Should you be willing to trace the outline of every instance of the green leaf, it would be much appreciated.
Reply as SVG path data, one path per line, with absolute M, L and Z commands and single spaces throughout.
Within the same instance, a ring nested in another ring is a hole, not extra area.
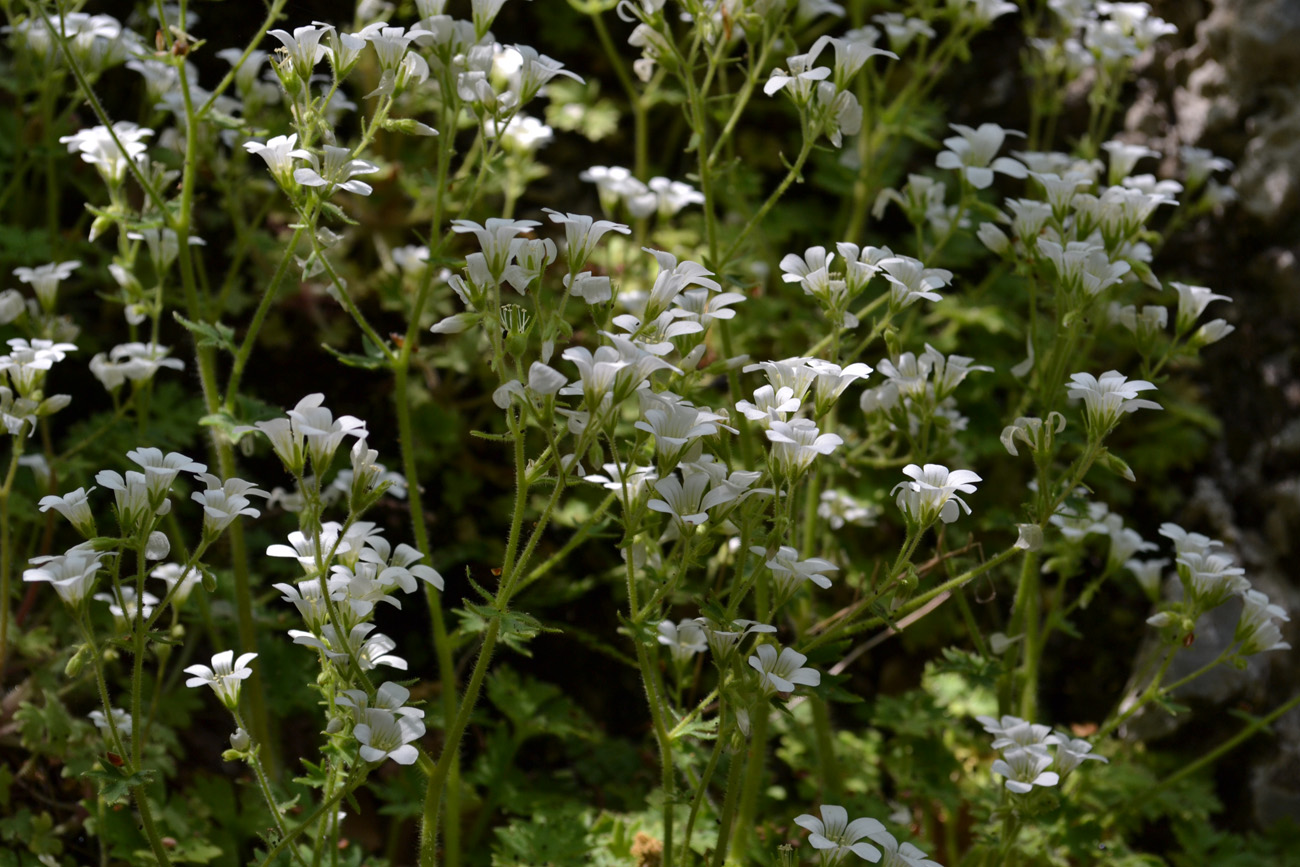
M 219 322 L 207 323 L 190 321 L 178 312 L 173 311 L 173 316 L 177 322 L 195 335 L 196 345 L 200 347 L 215 347 L 226 350 L 233 355 L 238 351 L 234 343 L 234 329 Z
M 385 369 L 388 365 L 387 359 L 377 348 L 372 351 L 375 345 L 372 341 L 366 340 L 367 354 L 363 355 L 341 352 L 324 343 L 320 344 L 324 350 L 345 365 L 351 367 L 370 370 Z
M 110 760 L 106 763 L 100 763 L 97 768 L 86 772 L 85 776 L 100 781 L 100 794 L 107 803 L 111 804 L 126 800 L 129 796 L 130 789 L 149 784 L 156 773 L 149 769 L 143 769 L 133 774 L 128 774 Z
M 501 611 L 491 606 L 466 602 L 465 607 L 454 611 L 461 620 L 461 630 L 468 634 L 485 632 L 490 622 L 496 619 L 499 623 L 498 629 L 499 640 L 508 647 L 525 656 L 532 656 L 524 645 L 541 632 L 557 632 L 561 630 L 543 627 L 536 618 L 524 613 L 513 611 Z

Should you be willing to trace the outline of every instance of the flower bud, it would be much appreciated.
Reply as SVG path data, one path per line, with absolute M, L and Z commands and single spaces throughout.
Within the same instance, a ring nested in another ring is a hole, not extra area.
M 325 731 L 326 734 L 338 734 L 343 728 L 343 720 L 339 717 L 333 717 L 328 722 Z
M 65 677 L 74 678 L 78 676 L 82 669 L 91 652 L 89 645 L 81 644 L 65 666 Z
M 240 727 L 235 732 L 230 735 L 230 744 L 233 749 L 241 752 L 248 750 L 251 744 L 251 737 L 247 731 Z

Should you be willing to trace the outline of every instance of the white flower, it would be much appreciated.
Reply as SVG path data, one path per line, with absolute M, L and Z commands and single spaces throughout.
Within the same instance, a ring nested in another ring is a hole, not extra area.
M 689 184 L 656 175 L 646 185 L 657 201 L 656 210 L 660 218 L 664 219 L 673 216 L 687 206 L 693 204 L 703 204 L 705 200 L 704 195 Z
M 159 600 L 152 594 L 148 592 L 138 595 L 134 587 L 124 586 L 120 588 L 120 595 L 113 593 L 100 593 L 93 596 L 93 600 L 105 602 L 119 629 L 124 631 L 129 629 L 138 616 L 143 620 L 150 617 Z
M 1161 406 L 1153 401 L 1137 398 L 1139 392 L 1156 389 L 1155 385 L 1146 381 L 1130 381 L 1116 370 L 1110 370 L 1097 378 L 1086 372 L 1074 373 L 1070 378 L 1072 385 L 1066 392 L 1069 398 L 1080 398 L 1084 400 L 1086 423 L 1090 434 L 1099 437 L 1104 436 L 1117 424 L 1123 414 L 1145 408 L 1160 410 Z
M 788 414 L 798 412 L 801 405 L 799 400 L 794 397 L 793 391 L 788 385 L 776 390 L 770 384 L 759 387 L 754 393 L 754 402 L 741 400 L 737 402 L 736 407 L 749 421 L 758 421 L 766 427 L 773 421 L 785 421 Z
M 842 491 L 836 490 L 830 490 L 821 492 L 817 515 L 827 522 L 832 530 L 839 530 L 846 524 L 861 526 L 870 526 L 874 523 L 877 511 L 874 507 L 864 506 L 852 497 Z
M 1034 786 L 1048 787 L 1056 785 L 1060 779 L 1058 773 L 1045 770 L 1052 765 L 1053 759 L 1045 750 L 1041 751 L 1029 748 L 1015 747 L 1003 751 L 1003 758 L 993 761 L 992 772 L 1006 778 L 1005 787 L 1018 795 L 1030 792 Z
M 976 129 L 959 124 L 949 124 L 960 135 L 944 139 L 944 145 L 949 149 L 939 153 L 935 164 L 940 168 L 958 170 L 975 189 L 984 189 L 992 184 L 995 171 L 1016 178 L 1027 178 L 1028 171 L 1023 163 L 1008 157 L 995 157 L 1007 135 L 1024 135 L 1017 131 L 1004 129 L 996 124 L 984 123 Z
M 1109 154 L 1109 163 L 1108 182 L 1112 185 L 1120 184 L 1131 175 L 1137 161 L 1144 158 L 1161 156 L 1158 152 L 1142 145 L 1130 144 L 1115 139 L 1102 144 L 1100 148 Z
M 879 846 L 883 853 L 883 857 L 879 863 L 880 867 L 943 867 L 936 862 L 928 859 L 924 851 L 910 843 L 904 842 L 900 844 L 890 833 L 883 829 L 871 832 L 867 835 L 870 840 Z
M 501 280 L 516 248 L 513 242 L 519 234 L 531 231 L 541 224 L 532 220 L 515 220 L 500 218 L 490 218 L 482 225 L 472 221 L 460 219 L 452 221 L 452 230 L 457 233 L 473 233 L 478 240 L 489 273 L 494 280 Z
M 49 495 L 42 498 L 38 503 L 39 511 L 45 512 L 52 508 L 69 521 L 79 532 L 88 537 L 96 536 L 95 523 L 87 495 L 97 488 L 91 487 L 89 492 L 84 487 L 80 487 L 62 496 Z
M 368 197 L 374 189 L 363 181 L 353 179 L 356 175 L 376 173 L 380 170 L 378 166 L 365 160 L 352 158 L 352 152 L 350 148 L 323 145 L 324 167 L 315 153 L 302 149 L 297 149 L 290 152 L 291 157 L 308 160 L 311 168 L 299 168 L 293 171 L 293 179 L 303 186 L 324 188 L 323 197 L 329 197 L 337 188 Z
M 948 524 L 957 519 L 959 514 L 958 505 L 970 515 L 970 508 L 956 493 L 975 493 L 975 483 L 983 480 L 970 470 L 949 471 L 947 467 L 937 464 L 927 464 L 923 467 L 910 463 L 902 471 L 914 481 L 898 483 L 891 493 L 897 493 L 897 504 L 905 514 L 922 526 L 928 526 L 938 519 Z
M 662 621 L 657 627 L 659 644 L 668 647 L 673 659 L 680 663 L 707 649 L 709 647 L 704 628 L 694 619 L 685 619 L 676 624 L 669 620 Z
M 220 534 L 240 515 L 256 518 L 260 515 L 260 511 L 252 507 L 246 496 L 234 492 L 224 485 L 211 486 L 205 491 L 194 491 L 190 498 L 204 507 L 204 534 L 212 536 Z M 264 496 L 269 496 L 264 492 L 257 491 Z M 240 482 L 237 478 L 231 482 Z M 215 477 L 209 477 L 216 482 Z
M 355 726 L 353 733 L 360 745 L 360 757 L 367 762 L 379 762 L 389 758 L 401 765 L 411 765 L 418 759 L 419 751 L 411 744 L 425 734 L 425 724 L 421 719 L 379 708 L 367 708 L 363 715 L 365 721 Z
M 1264 593 L 1251 589 L 1242 593 L 1243 607 L 1233 640 L 1241 642 L 1240 655 L 1245 656 L 1268 651 L 1290 649 L 1291 645 L 1282 640 L 1280 624 L 1290 620 L 1282 606 L 1272 604 Z
M 812 50 L 805 54 L 786 57 L 790 71 L 778 68 L 773 70 L 764 86 L 764 93 L 770 97 L 782 89 L 787 89 L 792 99 L 799 104 L 807 103 L 811 97 L 816 83 L 829 78 L 833 71 L 828 67 L 814 67 L 816 55 L 827 42 L 819 41 Z
M 665 399 L 671 392 L 657 394 L 649 389 L 640 391 L 643 419 L 635 423 L 635 428 L 652 434 L 655 438 L 655 449 L 661 463 L 661 470 L 675 466 L 683 452 L 691 442 L 701 437 L 717 435 L 720 427 L 735 433 L 734 429 L 718 423 L 726 420 L 726 416 L 693 405 L 681 399 Z
M 1147 596 L 1154 601 L 1158 598 L 1164 568 L 1168 566 L 1170 562 L 1166 557 L 1152 560 L 1143 561 L 1135 559 L 1130 559 L 1124 562 L 1124 566 L 1136 579 Z
M 506 150 L 532 154 L 552 141 L 554 137 L 554 130 L 537 118 L 517 112 L 503 126 L 494 118 L 488 118 L 485 125 L 487 134 L 490 138 L 500 138 Z
M 790 546 L 780 546 L 775 554 L 765 561 L 772 575 L 780 596 L 788 596 L 809 580 L 822 589 L 830 588 L 832 582 L 823 572 L 838 571 L 838 567 L 830 561 L 817 557 L 800 560 L 798 551 Z M 768 558 L 767 549 L 759 546 L 752 546 L 750 551 L 761 558 Z
M 282 30 L 271 30 L 267 33 L 281 42 L 289 63 L 299 78 L 304 82 L 310 79 L 313 70 L 317 63 L 325 57 L 328 48 L 320 44 L 321 40 L 329 30 L 329 26 L 302 26 L 294 29 L 292 34 Z
M 818 370 L 808 364 L 810 359 L 802 357 L 793 357 L 777 361 L 765 361 L 746 365 L 742 371 L 748 373 L 759 369 L 764 372 L 771 387 L 777 390 L 775 394 L 780 395 L 782 390 L 788 388 L 792 399 L 802 403 L 809 389 L 817 380 Z
M 562 75 L 582 84 L 584 79 L 570 70 L 564 69 L 562 63 L 545 55 L 540 55 L 533 47 L 517 44 L 511 48 L 520 55 L 521 61 L 519 67 L 518 102 L 521 106 L 532 99 L 544 85 L 557 75 Z
M 107 736 L 109 736 L 114 725 L 122 738 L 129 738 L 132 733 L 132 718 L 128 712 L 120 708 L 111 708 L 111 723 L 102 710 L 93 710 L 87 715 L 95 726 Z
M 820 684 L 820 673 L 811 667 L 802 667 L 807 657 L 788 647 L 781 648 L 779 654 L 776 647 L 770 644 L 761 644 L 755 650 L 755 655 L 748 657 L 748 664 L 759 673 L 759 683 L 765 694 L 794 692 L 796 685 L 816 686 Z
M 150 380 L 160 368 L 183 370 L 185 365 L 181 359 L 167 357 L 171 348 L 152 343 L 134 342 L 115 346 L 107 356 L 98 352 L 90 362 L 90 370 L 108 391 L 116 391 L 126 381 L 141 382 Z
M 725 659 L 735 648 L 744 637 L 750 634 L 771 634 L 776 632 L 776 627 L 744 619 L 721 623 L 706 617 L 696 617 L 696 621 L 704 630 L 710 651 L 720 660 Z
M 150 499 L 156 501 L 169 491 L 177 476 L 182 471 L 197 474 L 205 473 L 206 465 L 194 461 L 184 454 L 177 452 L 163 453 L 160 449 L 149 447 L 132 450 L 126 454 L 127 458 L 144 470 Z
M 1212 152 L 1207 149 L 1190 146 L 1183 146 L 1180 150 L 1180 155 L 1184 165 L 1186 186 L 1190 190 L 1194 190 L 1200 187 L 1214 171 L 1225 171 L 1233 168 L 1233 163 L 1226 159 L 1214 156 Z
M 44 382 L 45 376 L 55 363 L 64 361 L 67 352 L 76 351 L 77 347 L 70 343 L 57 343 L 49 339 L 33 338 L 30 342 L 23 338 L 10 338 L 7 342 L 11 349 L 10 353 L 0 356 L 0 373 L 7 372 L 19 395 L 28 396 L 39 390 Z
M 952 280 L 953 273 L 945 269 L 927 268 L 920 261 L 910 257 L 897 256 L 881 260 L 878 264 L 890 284 L 890 306 L 896 310 L 904 308 L 922 299 L 938 302 L 942 297 L 935 290 L 946 285 Z
M 843 439 L 835 433 L 822 433 L 811 419 L 796 419 L 790 422 L 771 420 L 765 434 L 772 443 L 772 457 L 779 471 L 789 478 L 795 478 L 804 472 L 818 455 L 828 455 L 843 443 Z
M 1235 565 L 1233 560 L 1227 553 L 1213 553 L 1203 554 L 1189 551 L 1180 555 L 1176 561 L 1178 573 L 1188 597 L 1203 611 L 1211 609 L 1226 601 L 1229 596 L 1243 594 L 1251 587 L 1243 568 Z
M 62 555 L 49 555 L 33 558 L 29 563 L 34 567 L 23 571 L 24 582 L 50 582 L 62 600 L 69 606 L 76 607 L 85 599 L 93 585 L 104 554 L 94 550 L 90 543 L 86 542 L 75 546 Z
M 609 277 L 604 275 L 597 276 L 587 270 L 572 276 L 566 274 L 563 278 L 563 284 L 571 295 L 580 297 L 589 304 L 600 304 L 612 299 L 612 285 Z
M 1048 746 L 1060 743 L 1060 738 L 1052 732 L 1050 726 L 1031 723 L 1021 718 L 1010 715 L 1005 715 L 998 719 L 988 716 L 976 716 L 977 721 L 981 723 L 985 731 L 995 736 L 991 746 L 995 749 L 1003 749 L 1007 747 L 1028 748 L 1034 747 L 1044 749 Z
M 859 842 L 864 838 L 884 832 L 884 826 L 877 820 L 870 818 L 859 818 L 849 822 L 846 809 L 840 806 L 825 804 L 820 809 L 821 819 L 806 813 L 793 819 L 795 823 L 810 832 L 809 844 L 823 854 L 824 863 L 836 863 L 851 853 L 869 862 L 878 862 L 881 858 L 881 852 L 868 842 Z
M 69 153 L 79 152 L 84 162 L 94 165 L 108 184 L 115 187 L 123 182 L 127 170 L 128 160 L 144 162 L 143 155 L 147 148 L 142 139 L 152 136 L 154 131 L 127 121 L 117 121 L 112 128 L 112 134 L 106 126 L 98 126 L 80 131 L 72 135 L 60 137 L 59 142 L 67 144 Z
M 192 665 L 184 669 L 185 673 L 193 675 L 186 683 L 187 687 L 211 686 L 218 697 L 227 708 L 234 710 L 238 704 L 241 682 L 252 675 L 252 669 L 246 666 L 259 655 L 252 652 L 242 654 L 235 660 L 233 650 L 226 650 L 213 655 L 211 667 L 200 664 Z
M 163 563 L 154 568 L 150 573 L 150 577 L 160 579 L 166 584 L 167 588 L 164 598 L 170 593 L 171 605 L 180 606 L 187 600 L 193 589 L 200 581 L 202 576 L 198 569 L 192 569 L 182 574 L 182 567 L 175 563 Z
M 14 269 L 13 274 L 22 282 L 30 285 L 44 308 L 48 310 L 53 308 L 60 282 L 68 278 L 76 268 L 80 267 L 80 261 L 73 260 L 41 265 L 34 268 L 20 267 Z
M 561 212 L 548 208 L 542 208 L 548 214 L 552 222 L 564 225 L 566 237 L 566 254 L 571 272 L 576 272 L 582 268 L 603 235 L 611 231 L 627 235 L 632 231 L 628 226 L 608 220 L 596 220 L 589 216 Z
M 264 144 L 254 140 L 243 143 L 243 147 L 248 153 L 257 155 L 263 159 L 274 178 L 282 187 L 288 187 L 293 177 L 293 156 L 297 148 L 297 133 L 286 136 L 282 135 L 271 138 Z
M 123 475 L 111 470 L 103 470 L 96 474 L 95 480 L 102 486 L 114 492 L 116 510 L 119 524 L 126 533 L 134 533 L 151 521 L 152 517 L 165 515 L 170 511 L 171 503 L 165 496 L 165 488 L 154 496 L 147 476 L 140 472 L 128 471 Z
M 1158 533 L 1174 542 L 1176 555 L 1181 556 L 1188 553 L 1204 555 L 1211 553 L 1215 548 L 1223 548 L 1223 543 L 1199 533 L 1186 531 L 1178 525 L 1171 522 L 1165 522 L 1160 526 Z
M 709 278 L 714 274 L 698 262 L 684 261 L 679 264 L 676 257 L 669 253 L 649 248 L 642 248 L 646 252 L 652 254 L 658 262 L 659 270 L 644 309 L 641 315 L 643 320 L 652 320 L 668 309 L 671 302 L 683 291 L 692 286 L 699 286 L 714 291 L 721 291 L 721 284 Z
M 1170 282 L 1178 294 L 1178 310 L 1176 318 L 1176 331 L 1180 334 L 1184 334 L 1190 330 L 1208 305 L 1215 301 L 1232 301 L 1229 296 L 1216 294 L 1206 287 L 1189 285 L 1178 282 Z
M 335 419 L 329 409 L 323 406 L 323 394 L 317 393 L 304 397 L 287 415 L 296 432 L 306 440 L 306 453 L 310 458 L 313 470 L 322 475 L 329 467 L 336 451 L 344 436 L 365 437 L 365 422 L 351 415 L 344 415 Z
M 1088 740 L 1072 738 L 1064 733 L 1060 733 L 1052 767 L 1064 778 L 1086 760 L 1095 760 L 1108 763 L 1107 759 L 1103 756 L 1092 754 L 1093 745 Z

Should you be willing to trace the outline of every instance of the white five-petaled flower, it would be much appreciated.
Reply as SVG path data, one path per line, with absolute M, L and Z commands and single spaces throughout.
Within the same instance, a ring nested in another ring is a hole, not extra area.
M 294 169 L 293 179 L 303 186 L 324 188 L 323 195 L 329 198 L 338 188 L 367 197 L 374 190 L 368 183 L 354 179 L 356 175 L 376 173 L 380 170 L 378 166 L 365 160 L 352 158 L 352 152 L 350 148 L 323 145 L 324 165 L 316 154 L 304 149 L 294 149 L 288 156 L 309 161 L 310 167 Z
M 517 44 L 511 48 L 520 55 L 518 103 L 522 105 L 532 99 L 544 85 L 557 75 L 562 75 L 582 84 L 584 79 L 570 70 L 564 69 L 562 63 L 545 55 L 540 55 L 533 47 Z
M 196 477 L 206 485 L 206 490 L 192 492 L 191 499 L 202 505 L 204 512 L 204 533 L 213 536 L 221 533 L 240 515 L 256 518 L 261 514 L 258 509 L 251 507 L 250 496 L 270 497 L 268 493 L 255 488 L 254 484 L 238 478 L 223 480 L 208 473 L 200 473 Z
M 128 121 L 119 121 L 113 124 L 112 131 L 102 125 L 82 130 L 72 135 L 60 137 L 59 142 L 67 145 L 70 153 L 79 152 L 83 161 L 95 166 L 106 182 L 112 186 L 120 185 L 126 176 L 128 160 L 141 161 L 147 147 L 142 140 L 153 135 L 153 130 L 141 127 Z
M 425 725 L 422 719 L 411 715 L 397 713 L 383 708 L 367 708 L 362 714 L 364 721 L 355 726 L 353 733 L 360 745 L 360 757 L 367 762 L 378 762 L 389 758 L 401 765 L 411 765 L 418 759 L 419 753 L 413 743 L 425 734 Z
M 958 123 L 949 126 L 960 135 L 945 139 L 944 143 L 948 150 L 942 151 L 935 160 L 939 168 L 958 170 L 975 189 L 984 189 L 992 184 L 995 172 L 1000 172 L 1015 178 L 1027 178 L 1028 171 L 1023 163 L 1008 157 L 995 157 L 1007 134 L 1023 136 L 1019 131 L 1005 130 L 996 124 L 984 123 L 976 129 Z
M 88 537 L 96 536 L 94 519 L 87 495 L 97 489 L 92 486 L 88 492 L 84 487 L 80 487 L 62 496 L 50 495 L 43 497 L 38 503 L 39 511 L 45 512 L 52 508 L 69 521 L 79 532 Z
M 770 422 L 765 434 L 772 444 L 772 456 L 779 471 L 789 478 L 796 478 L 805 472 L 818 455 L 828 455 L 843 443 L 843 439 L 835 433 L 822 433 L 812 419 L 795 419 L 789 422 L 774 420 Z
M 832 582 L 824 573 L 830 571 L 838 571 L 838 567 L 830 561 L 816 557 L 800 560 L 798 551 L 790 546 L 780 546 L 774 555 L 769 558 L 767 549 L 760 546 L 751 546 L 750 551 L 761 558 L 765 558 L 765 562 L 771 573 L 778 590 L 779 597 L 785 597 L 793 593 L 806 581 L 810 580 L 820 588 L 825 589 L 829 588 Z
M 924 851 L 912 844 L 907 842 L 900 843 L 887 831 L 883 829 L 869 833 L 867 837 L 882 850 L 883 856 L 880 862 L 880 867 L 942 867 L 938 862 L 928 859 Z
M 140 382 L 150 380 L 160 368 L 184 370 L 184 363 L 181 359 L 168 357 L 171 348 L 153 343 L 131 342 L 115 346 L 107 355 L 98 352 L 90 362 L 90 370 L 109 392 L 114 392 L 127 381 Z
M 792 388 L 785 386 L 775 390 L 771 384 L 755 389 L 753 402 L 741 400 L 737 402 L 736 407 L 748 420 L 758 421 L 767 427 L 772 421 L 785 421 L 788 414 L 798 412 L 802 403 L 794 396 Z
M 561 212 L 548 208 L 542 208 L 548 214 L 552 222 L 564 225 L 566 237 L 566 253 L 571 274 L 580 271 L 603 235 L 610 231 L 628 235 L 631 231 L 628 226 L 608 220 L 596 220 L 589 216 Z
M 716 658 L 722 660 L 730 654 L 744 637 L 750 634 L 770 634 L 776 632 L 776 627 L 741 618 L 723 624 L 709 618 L 701 616 L 696 618 L 696 622 L 701 626 L 705 633 L 709 648 Z
M 1260 591 L 1249 589 L 1242 594 L 1243 607 L 1233 640 L 1241 642 L 1239 653 L 1243 656 L 1269 651 L 1290 649 L 1291 645 L 1282 640 L 1280 624 L 1290 620 L 1282 606 L 1271 604 L 1268 597 Z
M 71 607 L 76 607 L 85 599 L 93 585 L 104 553 L 96 552 L 88 541 L 75 546 L 62 555 L 48 555 L 34 558 L 29 562 L 33 568 L 26 569 L 22 577 L 25 582 L 47 582 L 51 584 L 64 602 Z
M 823 854 L 824 863 L 836 864 L 850 853 L 873 864 L 881 859 L 881 852 L 875 846 L 862 840 L 885 831 L 883 824 L 873 818 L 859 818 L 849 822 L 847 811 L 841 806 L 825 804 L 820 809 L 821 819 L 807 813 L 794 818 L 794 823 L 810 832 L 809 843 L 816 850 Z
M 224 705 L 233 711 L 238 704 L 241 681 L 252 675 L 252 669 L 247 666 L 258 654 L 251 652 L 241 654 L 236 660 L 233 650 L 226 650 L 213 655 L 211 667 L 200 664 L 192 665 L 183 670 L 193 676 L 185 682 L 187 687 L 211 686 Z
M 460 219 L 452 221 L 452 230 L 458 234 L 473 233 L 478 240 L 487 271 L 493 280 L 500 281 L 517 248 L 514 242 L 518 235 L 531 231 L 541 223 L 531 220 L 516 220 L 501 218 L 489 218 L 481 225 L 472 221 Z
M 1075 373 L 1070 376 L 1072 385 L 1067 392 L 1067 397 L 1084 399 L 1086 424 L 1090 434 L 1097 437 L 1104 436 L 1118 423 L 1123 414 L 1145 408 L 1159 410 L 1163 408 L 1156 402 L 1136 397 L 1140 392 L 1156 389 L 1155 385 L 1143 380 L 1130 381 L 1118 371 L 1112 370 L 1102 374 L 1100 379 L 1086 372 Z
M 881 260 L 877 264 L 890 284 L 890 306 L 897 311 L 922 299 L 938 302 L 943 297 L 934 290 L 947 285 L 952 279 L 953 273 L 945 269 L 935 268 L 925 268 L 921 261 L 902 255 Z
M 1086 760 L 1094 760 L 1109 763 L 1105 757 L 1091 753 L 1093 746 L 1090 742 L 1084 739 L 1077 739 L 1063 733 L 1059 733 L 1057 746 L 1055 751 L 1053 769 L 1064 778 Z
M 819 42 L 811 52 L 787 57 L 789 71 L 779 68 L 773 70 L 764 86 L 764 93 L 770 97 L 780 90 L 788 90 L 791 97 L 798 104 L 807 103 L 811 97 L 817 82 L 823 81 L 833 75 L 830 67 L 815 67 L 816 54 L 826 43 Z
M 974 493 L 976 488 L 974 483 L 982 481 L 981 477 L 969 470 L 950 471 L 947 467 L 937 464 L 927 464 L 923 467 L 909 463 L 902 472 L 913 480 L 895 485 L 892 493 L 897 493 L 897 504 L 905 514 L 922 526 L 928 526 L 938 519 L 948 524 L 957 519 L 959 512 L 958 505 L 969 515 L 971 509 L 956 493 Z
M 1004 751 L 1001 758 L 993 762 L 992 772 L 1006 778 L 1005 787 L 1013 793 L 1022 794 L 1030 792 L 1034 786 L 1048 787 L 1056 785 L 1060 779 L 1058 773 L 1046 770 L 1054 761 L 1045 748 L 1041 750 L 1022 747 L 1011 747 Z
M 781 648 L 778 654 L 777 647 L 770 644 L 761 644 L 755 650 L 755 655 L 748 657 L 748 664 L 758 672 L 759 684 L 765 694 L 782 693 L 788 694 L 794 691 L 797 685 L 816 686 L 820 684 L 820 673 L 811 667 L 802 667 L 808 657 L 788 647 Z
M 1214 293 L 1206 287 L 1189 285 L 1174 281 L 1170 285 L 1178 292 L 1178 306 L 1175 329 L 1181 335 L 1191 330 L 1197 320 L 1209 304 L 1215 301 L 1231 301 L 1231 297 Z
M 658 642 L 668 648 L 674 660 L 680 663 L 707 649 L 709 645 L 704 628 L 695 619 L 685 619 L 677 623 L 670 620 L 664 620 L 658 626 Z
M 330 28 L 326 26 L 303 26 L 295 28 L 292 34 L 282 30 L 270 30 L 267 35 L 274 37 L 281 42 L 289 63 L 300 79 L 305 82 L 309 79 L 316 64 L 326 56 L 328 49 L 320 43 Z
M 272 175 L 281 186 L 287 187 L 293 179 L 293 157 L 297 149 L 297 133 L 272 137 L 264 144 L 255 140 L 244 142 L 243 147 L 248 153 L 256 155 L 263 159 Z
M 31 286 L 42 306 L 48 310 L 53 308 L 59 284 L 70 276 L 75 269 L 81 265 L 80 261 L 73 260 L 61 262 L 44 264 L 34 268 L 20 267 L 14 269 L 13 274 L 22 282 Z

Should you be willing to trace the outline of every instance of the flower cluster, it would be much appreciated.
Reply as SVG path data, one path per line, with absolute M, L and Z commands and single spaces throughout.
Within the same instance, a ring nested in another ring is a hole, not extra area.
M 1035 787 L 1053 787 L 1086 760 L 1108 761 L 1103 757 L 1091 754 L 1092 746 L 1087 740 L 1073 738 L 1067 734 L 1053 733 L 1049 726 L 1032 723 L 1014 716 L 1005 715 L 1000 718 L 982 716 L 976 717 L 986 731 L 994 736 L 992 747 L 1001 751 L 1001 757 L 992 764 L 993 773 L 1005 778 L 1005 788 L 1016 794 L 1027 794 Z

